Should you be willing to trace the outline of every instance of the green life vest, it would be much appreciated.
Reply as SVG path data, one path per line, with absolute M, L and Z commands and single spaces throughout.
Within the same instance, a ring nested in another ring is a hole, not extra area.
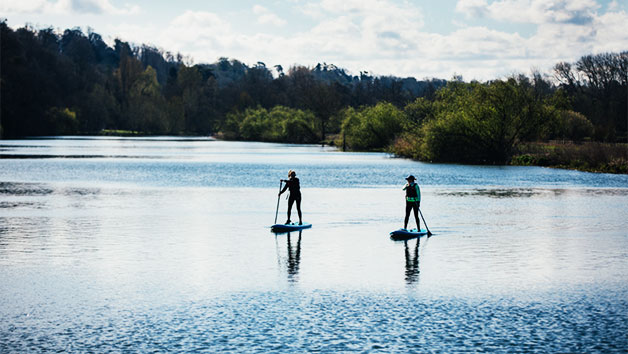
M 409 202 L 420 202 L 420 192 L 418 184 L 414 183 L 408 185 L 405 189 L 406 193 L 406 201 Z

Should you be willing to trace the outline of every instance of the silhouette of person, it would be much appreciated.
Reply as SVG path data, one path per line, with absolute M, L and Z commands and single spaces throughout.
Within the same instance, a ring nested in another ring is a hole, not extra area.
M 416 178 L 412 175 L 410 175 L 406 178 L 407 182 L 403 189 L 406 194 L 406 209 L 404 223 L 404 229 L 407 229 L 408 221 L 409 221 L 410 211 L 413 210 L 416 223 L 417 227 L 417 230 L 421 230 L 419 221 L 418 212 L 420 206 L 421 196 L 419 185 L 415 182 Z
M 289 194 L 287 214 L 287 220 L 284 224 L 291 224 L 291 210 L 294 203 L 296 202 L 296 206 L 299 218 L 299 225 L 302 225 L 301 199 L 300 184 L 299 180 L 296 176 L 296 172 L 292 170 L 288 172 L 289 180 L 280 180 L 286 183 L 285 187 L 279 192 L 279 196 L 280 195 L 289 189 Z

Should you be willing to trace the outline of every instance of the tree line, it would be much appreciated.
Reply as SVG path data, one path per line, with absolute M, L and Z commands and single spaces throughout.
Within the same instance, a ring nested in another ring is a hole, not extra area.
M 343 69 L 327 64 L 320 64 L 312 68 L 295 66 L 285 70 L 280 65 L 270 69 L 262 62 L 249 66 L 235 59 L 221 58 L 215 63 L 190 65 L 187 58 L 144 45 L 135 46 L 117 39 L 112 47 L 108 46 L 99 34 L 92 32 L 85 34 L 79 29 L 67 29 L 61 35 L 50 29 L 36 30 L 26 27 L 13 30 L 3 21 L 0 26 L 2 40 L 2 134 L 3 138 L 39 135 L 76 134 L 94 134 L 106 130 L 123 130 L 144 134 L 207 135 L 219 133 L 233 125 L 232 115 L 253 108 L 272 110 L 277 106 L 306 111 L 317 137 L 305 140 L 322 141 L 335 128 L 330 126 L 333 115 L 343 107 L 369 105 L 385 100 L 400 105 L 417 97 L 432 95 L 447 82 L 439 79 L 418 81 L 413 78 L 374 77 L 365 72 L 353 77 Z M 238 132 L 225 131 L 226 136 L 240 136 Z
M 352 76 L 344 69 L 325 63 L 313 67 L 293 66 L 286 70 L 278 65 L 271 68 L 260 62 L 251 67 L 235 59 L 221 58 L 213 64 L 191 64 L 187 58 L 144 45 L 135 46 L 117 39 L 111 48 L 98 33 L 69 29 L 60 34 L 50 29 L 35 30 L 27 27 L 14 30 L 1 21 L 1 110 L 0 131 L 3 138 L 43 135 L 78 134 L 99 134 L 105 131 L 122 131 L 130 134 L 215 135 L 227 139 L 305 143 L 328 142 L 353 150 L 389 150 L 401 155 L 429 161 L 449 161 L 473 163 L 507 163 L 521 143 L 554 139 L 578 141 L 620 142 L 627 140 L 628 106 L 628 52 L 586 55 L 574 63 L 557 63 L 550 76 L 537 72 L 484 82 L 464 82 L 459 76 L 449 80 L 373 76 L 364 71 Z

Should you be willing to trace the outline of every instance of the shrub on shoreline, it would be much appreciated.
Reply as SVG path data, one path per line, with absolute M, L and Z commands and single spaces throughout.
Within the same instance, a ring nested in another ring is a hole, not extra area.
M 243 112 L 237 112 L 228 114 L 226 122 L 223 127 L 222 132 L 222 137 L 228 140 L 264 141 L 271 142 L 304 143 L 317 143 L 319 139 L 316 133 L 316 129 L 313 125 L 314 119 L 314 115 L 312 112 L 280 106 L 276 106 L 270 110 L 261 107 L 247 109 Z
M 342 123 L 339 145 L 350 149 L 363 151 L 368 150 L 382 150 L 386 148 L 395 137 L 402 132 L 405 116 L 403 112 L 390 103 L 380 103 L 371 107 L 363 107 L 359 109 L 347 108 L 341 113 Z
M 572 169 L 593 172 L 615 173 L 628 174 L 628 144 L 609 144 L 593 142 L 583 143 L 584 144 L 562 143 L 531 143 L 523 144 L 518 147 L 518 152 L 512 159 L 510 164 L 527 166 L 531 165 Z

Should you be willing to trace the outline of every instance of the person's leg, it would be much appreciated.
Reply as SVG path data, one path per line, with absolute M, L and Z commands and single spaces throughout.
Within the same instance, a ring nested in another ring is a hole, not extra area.
M 406 206 L 404 224 L 404 229 L 407 229 L 407 225 L 409 220 L 410 212 L 412 208 L 412 203 L 410 203 L 406 202 Z
M 296 206 L 298 214 L 299 220 L 299 225 L 303 224 L 302 223 L 302 219 L 301 204 L 301 199 L 300 197 L 296 199 Z
M 294 200 L 291 196 L 288 201 L 287 218 L 289 219 L 286 221 L 286 225 L 287 224 L 291 222 L 291 211 L 294 201 Z
M 418 202 L 414 202 L 412 207 L 414 212 L 415 221 L 416 221 L 417 229 L 418 231 L 422 230 L 420 228 L 419 216 L 418 215 L 419 206 Z

